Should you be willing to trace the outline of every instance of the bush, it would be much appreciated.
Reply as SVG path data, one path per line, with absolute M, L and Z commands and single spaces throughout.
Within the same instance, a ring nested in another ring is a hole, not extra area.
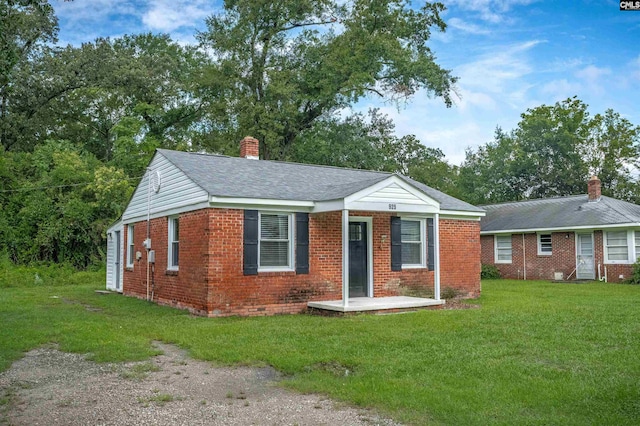
M 459 295 L 459 291 L 457 289 L 450 287 L 444 287 L 441 292 L 441 298 L 446 299 L 444 300 L 454 299 Z
M 502 278 L 500 272 L 496 266 L 492 265 L 490 265 L 482 264 L 481 269 L 481 279 L 498 279 Z
M 640 284 L 640 259 L 633 264 L 633 271 L 631 276 L 627 281 L 626 279 L 625 283 L 630 284 Z

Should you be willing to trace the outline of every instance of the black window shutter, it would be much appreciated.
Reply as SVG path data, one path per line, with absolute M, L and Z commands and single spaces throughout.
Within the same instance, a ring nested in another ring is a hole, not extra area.
M 257 275 L 258 271 L 258 210 L 244 210 L 244 224 L 243 247 L 243 271 L 244 275 Z
M 401 218 L 393 216 L 391 218 L 391 271 L 402 271 L 402 252 L 401 229 Z
M 428 270 L 434 270 L 435 254 L 434 256 L 435 251 L 435 247 L 434 224 L 434 218 L 427 218 L 427 264 Z
M 309 274 L 309 231 L 308 226 L 309 222 L 308 213 L 296 213 L 296 274 Z

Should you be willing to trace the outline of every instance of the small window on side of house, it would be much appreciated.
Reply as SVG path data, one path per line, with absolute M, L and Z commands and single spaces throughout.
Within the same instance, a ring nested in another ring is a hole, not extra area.
M 635 244 L 634 242 L 635 250 L 635 256 L 637 262 L 639 258 L 640 260 L 640 231 L 636 231 L 634 232 L 635 238 Z
M 495 235 L 495 263 L 512 263 L 512 239 L 511 235 Z
M 131 224 L 127 226 L 127 259 L 126 266 L 130 268 L 134 266 L 135 255 L 134 238 L 134 226 L 135 225 Z
M 552 238 L 551 234 L 538 234 L 538 255 L 552 255 Z
M 172 270 L 179 270 L 179 217 L 170 217 L 168 224 L 168 265 L 167 269 Z

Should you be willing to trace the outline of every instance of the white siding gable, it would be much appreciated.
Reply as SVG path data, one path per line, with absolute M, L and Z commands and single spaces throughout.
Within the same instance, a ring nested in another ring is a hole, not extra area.
M 437 213 L 440 209 L 440 204 L 418 189 L 408 184 L 395 176 L 391 176 L 383 181 L 355 193 L 345 198 L 344 204 L 347 209 L 354 210 L 384 211 L 414 213 Z
M 165 157 L 161 153 L 156 152 L 144 176 L 135 191 L 122 217 L 123 223 L 127 224 L 147 219 L 147 210 L 149 205 L 151 218 L 160 217 L 201 208 L 208 207 L 208 194 Z M 151 187 L 151 194 L 148 198 L 149 182 L 149 174 L 154 175 L 156 171 L 160 171 L 161 179 L 160 190 L 156 193 Z
M 364 196 L 356 201 L 365 202 L 375 202 L 388 203 L 393 202 L 397 203 L 427 205 L 428 203 L 414 194 L 401 187 L 395 183 L 389 185 Z

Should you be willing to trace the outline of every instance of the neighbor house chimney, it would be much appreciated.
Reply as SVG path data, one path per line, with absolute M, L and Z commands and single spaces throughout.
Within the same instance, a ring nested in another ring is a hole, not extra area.
M 601 182 L 598 177 L 594 175 L 589 179 L 588 184 L 588 202 L 598 201 L 601 196 Z
M 247 136 L 241 140 L 240 145 L 240 157 L 249 159 L 258 160 L 259 158 L 259 141 L 251 136 Z

